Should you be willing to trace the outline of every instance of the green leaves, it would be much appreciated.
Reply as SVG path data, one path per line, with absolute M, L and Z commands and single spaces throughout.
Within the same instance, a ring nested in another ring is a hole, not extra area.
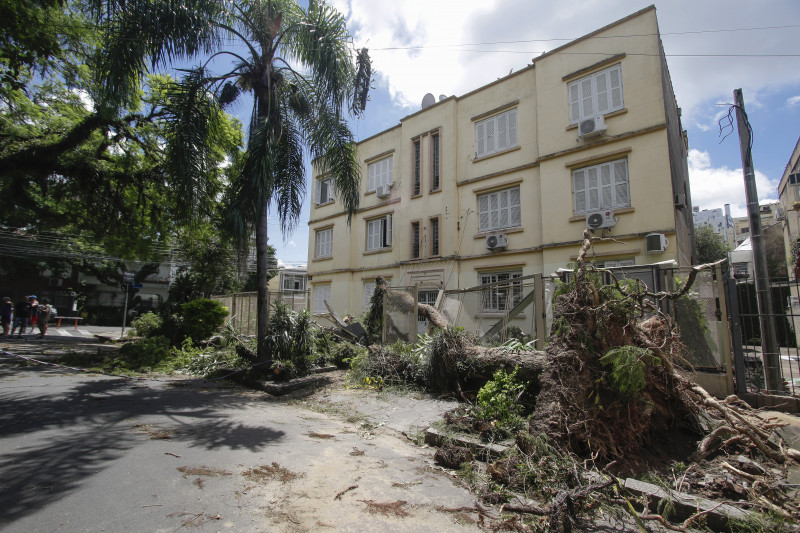
M 630 400 L 643 390 L 646 384 L 646 366 L 655 366 L 661 364 L 661 359 L 653 355 L 649 349 L 628 345 L 609 349 L 600 361 L 603 365 L 612 367 L 609 375 L 612 387 L 624 397 Z

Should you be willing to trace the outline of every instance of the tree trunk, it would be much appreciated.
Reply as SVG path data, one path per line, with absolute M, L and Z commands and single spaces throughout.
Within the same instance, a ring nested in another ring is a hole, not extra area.
M 260 214 L 256 227 L 256 250 L 257 272 L 257 351 L 259 360 L 265 358 L 267 354 L 263 353 L 262 341 L 266 334 L 268 321 L 268 310 L 269 306 L 267 285 L 268 279 L 269 256 L 268 251 L 267 220 L 267 209 L 265 205 Z

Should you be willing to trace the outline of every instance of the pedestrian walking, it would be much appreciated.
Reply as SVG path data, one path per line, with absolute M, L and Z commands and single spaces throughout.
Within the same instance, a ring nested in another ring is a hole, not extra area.
M 8 297 L 3 297 L 0 303 L 0 324 L 2 327 L 2 333 L 0 336 L 5 336 L 9 335 L 11 320 L 13 309 L 13 305 L 11 299 Z
M 30 310 L 30 302 L 27 296 L 19 300 L 14 306 L 14 316 L 12 328 L 9 336 L 13 336 L 15 331 L 17 331 L 17 337 L 21 338 L 26 331 Z
M 53 309 L 49 303 L 48 299 L 44 298 L 41 302 L 38 307 L 38 328 L 40 333 L 39 336 L 40 338 L 44 338 L 46 334 L 48 327 L 48 322 L 52 313 Z
M 35 332 L 38 321 L 38 303 L 36 295 L 30 295 L 29 298 L 30 307 L 29 318 L 30 331 L 33 333 Z

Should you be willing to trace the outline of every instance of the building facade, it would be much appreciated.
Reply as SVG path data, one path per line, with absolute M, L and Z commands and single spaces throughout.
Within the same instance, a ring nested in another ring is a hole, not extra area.
M 362 165 L 361 203 L 350 224 L 327 176 L 315 171 L 310 222 L 308 270 L 313 312 L 325 313 L 325 300 L 340 314 L 361 314 L 379 275 L 393 286 L 416 286 L 424 304 L 435 298 L 438 289 L 461 289 L 536 274 L 548 275 L 576 259 L 589 216 L 598 227 L 594 234 L 613 238 L 594 243 L 591 256 L 604 266 L 636 265 L 671 260 L 686 266 L 693 261 L 693 227 L 687 163 L 688 148 L 659 35 L 655 8 L 651 6 L 539 57 L 528 67 L 462 96 L 440 97 L 438 103 L 427 95 L 423 109 L 402 119 L 398 125 L 358 143 L 357 148 Z M 481 313 L 500 316 L 520 294 L 500 289 L 483 300 Z
M 730 213 L 730 209 L 729 204 L 725 204 L 725 208 L 709 209 L 700 210 L 698 206 L 694 206 L 693 211 L 693 219 L 694 227 L 697 228 L 702 225 L 706 225 L 712 228 L 728 245 L 731 250 L 735 247 L 734 220 Z
M 800 250 L 800 138 L 799 138 L 786 166 L 780 181 L 778 189 L 782 220 L 782 227 L 785 245 L 785 254 L 789 276 L 795 278 L 800 277 L 800 255 L 792 250 Z

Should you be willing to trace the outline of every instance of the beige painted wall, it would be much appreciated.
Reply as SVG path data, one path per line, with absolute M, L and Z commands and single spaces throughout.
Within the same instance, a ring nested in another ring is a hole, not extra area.
M 362 313 L 365 281 L 388 275 L 392 286 L 423 285 L 456 289 L 478 285 L 480 272 L 515 270 L 526 274 L 550 273 L 574 260 L 580 246 L 586 217 L 573 211 L 573 169 L 621 158 L 627 158 L 631 207 L 620 211 L 616 227 L 606 233 L 622 243 L 609 240 L 593 245 L 599 259 L 634 258 L 637 264 L 681 259 L 677 241 L 690 238 L 682 230 L 676 235 L 676 223 L 659 40 L 655 9 L 649 8 L 544 55 L 526 68 L 460 97 L 452 97 L 402 119 L 398 126 L 358 143 L 362 175 L 362 204 L 349 229 L 339 203 L 311 207 L 309 247 L 310 287 L 331 283 L 331 300 L 337 313 Z M 577 126 L 569 124 L 567 82 L 616 64 L 621 65 L 624 108 L 606 116 L 607 134 L 590 140 L 578 140 Z M 486 235 L 478 229 L 478 195 L 518 186 L 521 192 L 521 226 L 497 231 L 506 234 L 510 245 L 503 251 L 486 250 Z M 476 122 L 509 109 L 517 109 L 518 146 L 487 157 L 476 158 Z M 393 159 L 393 187 L 387 200 L 366 193 L 368 163 L 389 153 Z M 389 213 L 393 215 L 392 246 L 375 253 L 366 253 L 366 221 Z M 429 139 L 432 131 L 440 135 L 441 191 L 430 192 L 431 154 Z M 314 259 L 316 230 L 333 227 L 333 258 Z M 413 140 L 421 139 L 423 194 L 412 196 Z M 664 254 L 647 255 L 643 237 L 650 232 L 664 232 L 670 242 Z M 429 249 L 429 218 L 440 217 L 440 255 L 432 258 Z M 421 259 L 412 259 L 411 224 L 416 220 L 423 229 L 423 253 Z M 610 56 L 614 60 L 597 64 Z

